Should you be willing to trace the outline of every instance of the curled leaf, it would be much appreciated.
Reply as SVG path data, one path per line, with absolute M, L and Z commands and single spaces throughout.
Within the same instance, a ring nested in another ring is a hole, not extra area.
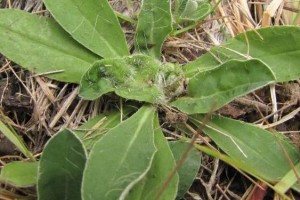
M 164 103 L 183 92 L 184 88 L 184 77 L 181 69 L 179 66 L 168 63 L 164 64 L 151 57 L 144 55 L 135 55 L 126 57 L 111 59 L 104 59 L 96 62 L 84 75 L 81 81 L 80 96 L 86 99 L 93 100 L 109 92 L 114 92 L 120 96 L 125 98 L 152 103 Z

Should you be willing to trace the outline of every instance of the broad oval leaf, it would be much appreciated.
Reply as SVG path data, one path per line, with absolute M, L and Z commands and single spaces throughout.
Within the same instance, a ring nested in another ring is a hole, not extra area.
M 248 172 L 265 180 L 271 182 L 275 182 L 280 181 L 291 168 L 288 161 L 289 158 L 295 165 L 299 160 L 299 152 L 288 140 L 278 133 L 274 131 L 273 133 L 262 129 L 254 125 L 220 116 L 213 116 L 209 123 L 208 122 L 203 130 L 217 145 L 221 149 L 226 153 L 235 161 L 247 167 Z M 197 126 L 201 124 L 202 117 L 199 115 L 191 118 L 193 123 Z M 279 143 L 283 143 L 282 144 L 289 157 L 287 158 L 284 151 Z
M 201 163 L 201 154 L 196 148 L 192 148 L 188 155 L 185 159 L 185 161 L 182 166 L 178 171 L 179 178 L 178 193 L 176 199 L 180 200 L 189 189 L 193 183 L 198 173 Z M 177 141 L 175 142 L 169 142 L 169 145 L 171 149 L 175 159 L 178 162 L 186 149 L 187 149 L 189 145 L 190 144 L 182 141 Z
M 49 77 L 61 81 L 79 83 L 82 75 L 90 66 L 95 60 L 100 58 L 86 49 L 74 40 L 52 19 L 27 13 L 23 11 L 7 9 L 0 9 L 0 52 L 21 66 L 35 73 L 44 73 Z
M 258 60 L 253 59 L 248 61 L 231 60 L 213 69 L 199 73 L 197 73 L 189 81 L 187 89 L 187 95 L 179 98 L 170 104 L 171 105 L 186 113 L 192 114 L 193 113 L 208 113 L 212 108 L 217 109 L 239 96 L 244 95 L 268 84 L 275 81 L 275 77 L 268 67 L 265 64 Z
M 135 38 L 135 47 L 136 51 L 148 54 L 159 59 L 160 59 L 162 45 L 165 39 L 172 30 L 172 21 L 170 0 L 143 0 L 142 7 L 138 17 L 138 23 Z
M 134 185 L 146 175 L 150 168 L 156 149 L 154 145 L 154 136 L 153 122 L 155 109 L 152 107 L 145 106 L 128 119 L 109 131 L 95 144 L 90 153 L 85 169 L 82 187 L 83 195 L 83 199 L 87 200 L 88 199 L 92 200 L 96 199 L 107 200 L 118 199 L 121 195 L 125 196 Z
M 67 199 L 77 200 L 81 200 L 81 189 L 82 177 L 85 164 L 86 160 L 86 152 L 82 144 L 78 138 L 69 130 L 65 129 L 58 133 L 52 138 L 48 142 L 45 147 L 40 160 L 38 182 L 37 188 L 38 190 L 38 196 L 40 200 Z
M 37 180 L 38 162 L 15 161 L 14 161 L 3 166 L 1 170 L 0 178 L 0 182 L 8 183 L 16 187 L 29 187 L 35 185 L 37 182 Z
M 164 64 L 149 56 L 136 54 L 136 55 L 121 58 L 109 59 L 104 59 L 96 62 L 84 75 L 81 80 L 80 95 L 82 97 L 89 100 L 93 100 L 109 92 L 114 92 L 120 96 L 125 98 L 152 103 L 165 103 L 182 92 L 184 88 L 184 79 L 181 67 L 168 63 Z
M 175 198 L 177 192 L 178 182 L 178 177 L 177 172 L 173 177 L 169 184 L 158 198 L 158 193 L 161 189 L 166 180 L 176 164 L 172 153 L 166 139 L 163 134 L 160 127 L 157 114 L 155 118 L 154 137 L 154 141 L 156 148 L 157 146 L 157 151 L 155 155 L 150 169 L 145 177 L 140 181 L 131 189 L 126 197 L 127 200 L 142 200 L 140 199 L 147 200 L 162 199 L 171 200 Z
M 232 59 L 242 59 L 246 60 L 250 58 L 259 59 L 265 63 L 272 70 L 276 77 L 276 81 L 283 82 L 298 79 L 300 76 L 300 69 L 299 65 L 300 59 L 300 27 L 292 26 L 279 26 L 277 27 L 270 27 L 246 32 L 240 34 L 234 38 L 229 40 L 220 46 L 215 47 L 210 50 L 210 53 L 208 53 L 196 60 L 186 65 L 184 68 L 187 77 L 191 77 L 200 72 L 218 66 L 220 62 L 225 62 Z
M 105 58 L 123 56 L 129 55 L 124 33 L 123 33 L 118 20 L 109 4 L 107 0 L 90 0 L 86 1 L 78 0 L 44 0 L 47 8 L 62 27 L 74 37 L 80 43 L 95 53 Z

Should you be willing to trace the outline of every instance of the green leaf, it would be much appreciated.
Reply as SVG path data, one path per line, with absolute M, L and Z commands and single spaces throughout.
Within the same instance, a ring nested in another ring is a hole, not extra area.
M 276 80 L 273 74 L 265 64 L 258 60 L 253 59 L 248 61 L 231 60 L 213 69 L 199 73 L 196 73 L 189 81 L 187 89 L 187 95 L 179 98 L 170 104 L 176 107 L 180 110 L 189 114 L 196 113 L 206 113 L 210 111 L 212 107 L 216 110 L 237 97 L 244 95 Z
M 84 48 L 70 37 L 58 24 L 51 19 L 27 13 L 23 11 L 16 10 L 0 9 L 0 52 L 18 64 L 27 69 L 38 74 L 43 73 L 48 74 L 47 77 L 61 81 L 79 83 L 82 75 L 98 57 L 94 54 Z
M 198 173 L 201 163 L 201 156 L 200 152 L 196 149 L 192 148 L 187 157 L 184 163 L 178 172 L 179 177 L 179 181 L 178 192 L 176 199 L 178 200 L 182 198 L 184 195 L 189 189 L 193 183 L 194 180 Z M 169 142 L 170 147 L 174 156 L 176 161 L 178 162 L 178 161 L 181 157 L 186 149 L 187 149 L 189 145 L 190 144 L 185 142 L 179 141 L 175 141 L 177 142 Z
M 95 53 L 105 58 L 130 55 L 126 44 L 124 33 L 123 33 L 118 20 L 109 4 L 107 0 L 90 0 L 86 1 L 78 0 L 44 0 L 47 8 L 62 27 L 76 39 L 76 40 Z
M 295 167 L 285 174 L 285 175 L 274 187 L 275 191 L 279 191 L 281 193 L 285 193 L 294 185 L 297 187 L 295 188 L 299 193 L 299 185 L 297 175 L 296 176 L 295 171 L 299 176 L 300 168 L 300 163 L 298 163 Z
M 119 111 L 114 111 L 110 112 L 107 114 L 101 114 L 91 119 L 81 126 L 76 130 L 74 132 L 81 140 L 87 150 L 90 150 L 97 141 L 112 128 L 121 123 L 121 112 L 118 110 Z M 124 111 L 122 112 L 123 116 L 122 117 L 126 117 L 132 110 L 128 108 L 122 110 Z
M 69 130 L 66 129 L 61 131 L 49 140 L 45 147 L 40 160 L 39 171 L 38 184 L 37 186 L 39 199 L 42 200 L 64 199 L 81 200 L 81 189 L 82 177 L 85 164 L 86 160 L 86 152 L 82 144 L 78 138 Z
M 184 67 L 187 77 L 192 77 L 196 74 L 218 66 L 222 62 L 226 62 L 232 59 L 243 59 L 245 60 L 250 58 L 259 59 L 267 65 L 268 65 L 275 75 L 276 81 L 281 82 L 297 79 L 300 77 L 300 69 L 299 65 L 300 59 L 300 27 L 292 26 L 280 26 L 274 27 L 264 28 L 240 34 L 234 38 L 229 40 L 225 43 L 223 45 L 212 48 L 209 53 L 208 53 L 196 60 L 188 64 Z
M 172 170 L 175 166 L 175 161 L 169 146 L 166 139 L 161 131 L 157 114 L 155 118 L 154 137 L 154 141 L 156 148 L 157 146 L 157 151 L 154 157 L 151 167 L 146 176 L 133 187 L 126 198 L 126 199 L 131 200 L 154 200 L 158 192 L 161 188 L 168 177 Z M 166 188 L 162 194 L 159 199 L 163 199 L 170 200 L 175 198 L 177 192 L 178 182 L 178 177 L 177 172 L 176 174 Z
M 297 180 L 297 183 L 293 185 L 292 189 L 293 189 L 299 193 L 300 193 L 300 185 Z M 298 172 L 298 174 L 299 174 L 299 173 Z M 275 187 L 275 189 L 276 189 L 276 188 Z M 280 191 L 280 190 L 279 189 L 279 191 Z
M 208 15 L 212 10 L 212 7 L 210 3 L 204 2 L 200 2 L 196 0 L 187 0 L 185 4 L 185 7 L 180 16 L 180 19 L 183 20 L 197 21 L 202 19 Z
M 112 129 L 99 140 L 94 146 L 90 153 L 85 169 L 82 187 L 83 195 L 83 199 L 97 199 L 106 200 L 118 199 L 122 196 L 124 198 L 130 189 L 140 180 L 144 177 L 149 170 L 156 150 L 154 143 L 154 136 L 153 121 L 155 111 L 153 107 L 147 107 L 145 106 L 128 119 Z
M 104 135 L 107 131 L 104 130 L 106 129 L 102 129 L 103 124 L 106 122 L 109 124 L 110 123 L 110 119 L 108 122 L 106 117 L 104 114 L 100 114 L 89 120 L 78 128 L 79 129 L 74 130 L 74 134 L 76 134 L 80 139 L 83 144 L 87 150 L 90 150 L 96 141 Z
M 200 151 L 204 152 L 206 154 L 214 157 L 219 159 L 228 164 L 232 166 L 236 169 L 241 170 L 248 173 L 262 182 L 267 184 L 268 186 L 274 190 L 274 187 L 271 185 L 273 184 L 268 183 L 260 177 L 259 177 L 252 173 L 256 170 L 254 170 L 247 165 L 247 163 L 241 162 L 237 160 L 232 159 L 232 158 L 225 154 L 219 152 L 221 151 L 214 149 L 213 149 L 205 145 L 194 144 L 195 148 L 196 148 Z M 284 199 L 289 199 L 289 197 L 283 193 L 279 193 L 283 198 Z M 277 193 L 281 191 L 276 191 Z
M 97 62 L 84 74 L 81 82 L 80 93 L 79 95 L 84 98 L 89 100 L 93 100 L 109 92 L 114 92 L 120 96 L 125 98 L 152 103 L 165 103 L 183 91 L 184 79 L 182 71 L 179 66 L 169 63 L 163 64 L 151 57 L 144 55 L 140 55 L 136 54 L 136 55 L 121 58 L 111 59 L 104 59 Z
M 262 129 L 254 125 L 219 116 L 213 116 L 210 122 L 208 122 L 205 129 L 203 130 L 217 145 L 221 149 L 231 157 L 235 161 L 247 167 L 247 172 L 249 172 L 253 175 L 270 182 L 279 182 L 291 168 L 289 164 L 288 159 L 285 154 L 279 143 L 279 142 L 283 145 L 291 160 L 295 165 L 299 160 L 299 151 L 278 133 L 274 131 L 273 133 Z M 202 117 L 199 115 L 191 118 L 193 123 L 197 126 L 201 124 Z
M 28 158 L 32 160 L 36 160 L 35 159 L 30 151 L 23 140 L 15 131 L 10 125 L 6 125 L 6 124 L 2 122 L 2 120 L 6 120 L 6 115 L 5 117 L 1 110 L 0 113 L 0 117 L 2 118 L 0 121 L 0 132 L 12 143 Z
M 192 13 L 197 10 L 198 4 L 199 3 L 195 0 L 185 0 L 184 3 L 184 7 L 181 14 L 181 17 L 187 17 Z
M 172 11 L 173 11 L 172 14 L 174 18 L 174 20 L 178 23 L 180 19 L 179 18 L 182 13 L 185 9 L 186 5 L 188 1 L 189 0 L 175 0 L 173 4 Z
M 0 182 L 8 183 L 16 187 L 29 187 L 35 185 L 37 182 L 37 178 L 38 162 L 33 162 L 17 161 L 13 161 L 3 166 L 1 170 L 0 178 Z
M 162 45 L 165 39 L 172 30 L 172 20 L 171 11 L 170 0 L 163 0 L 165 1 L 157 0 L 143 0 L 142 7 L 138 17 L 138 23 L 136 31 L 135 40 L 135 47 L 136 51 L 148 54 L 159 59 L 160 59 Z

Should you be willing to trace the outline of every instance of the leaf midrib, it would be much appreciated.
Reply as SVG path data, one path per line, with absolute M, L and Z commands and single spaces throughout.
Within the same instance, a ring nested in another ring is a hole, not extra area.
M 238 137 L 221 128 L 217 125 L 214 123 L 213 127 L 219 131 L 223 132 L 232 137 L 233 140 L 241 147 L 247 147 L 246 150 L 247 152 L 251 152 L 252 153 L 246 155 L 257 155 L 255 156 L 250 156 L 252 157 L 256 157 L 260 158 L 260 160 L 269 166 L 273 166 L 271 160 L 272 162 L 272 158 L 268 157 L 263 157 L 261 153 L 255 150 L 257 149 L 253 148 L 252 149 L 252 145 L 253 144 L 249 145 L 242 140 Z M 235 156 L 232 157 L 230 151 L 226 151 L 228 150 L 225 148 L 223 150 L 228 153 L 229 157 L 230 156 L 233 160 Z M 282 171 L 278 168 L 275 168 L 277 172 L 281 172 Z M 254 126 L 252 127 L 256 128 L 258 127 Z M 255 174 L 260 174 L 259 172 Z M 255 172 L 257 172 L 256 169 Z M 223 136 L 225 137 L 224 134 Z M 243 150 L 245 150 L 244 148 Z M 269 178 L 271 178 L 270 176 Z
M 134 133 L 132 139 L 129 144 L 128 147 L 124 153 L 123 159 L 121 161 L 119 165 L 116 169 L 116 172 L 120 171 L 121 168 L 123 164 L 127 158 L 127 157 L 129 153 L 128 149 L 129 150 L 130 150 L 134 143 L 134 141 L 136 141 L 139 132 L 143 127 L 148 118 L 152 111 L 153 110 L 150 110 L 146 113 L 145 111 L 143 116 L 139 121 L 137 128 L 136 128 Z
M 107 57 L 120 56 L 118 52 L 116 52 L 112 46 L 106 41 L 107 40 L 100 35 L 102 34 L 99 34 L 98 29 L 94 28 L 94 26 L 92 22 L 89 18 L 88 19 L 81 8 L 80 10 L 80 6 L 75 3 L 77 2 L 72 1 L 73 4 L 81 15 L 83 20 L 84 18 L 88 23 L 91 28 L 92 26 L 91 30 L 95 30 L 97 34 L 97 36 L 101 42 L 102 44 L 106 45 L 106 47 L 111 51 L 113 55 Z M 85 47 L 91 50 L 92 51 L 97 50 L 98 52 L 100 48 L 97 48 L 93 45 L 87 45 L 83 42 L 81 41 L 77 41 Z M 66 29 L 67 32 L 71 35 L 74 35 L 74 37 L 79 38 L 77 34 L 74 34 L 78 31 L 76 31 L 72 34 L 71 31 Z M 58 18 L 54 15 L 53 15 L 57 22 L 62 25 L 61 21 L 57 19 Z M 103 52 L 101 49 L 101 55 L 97 52 L 95 53 L 100 56 L 106 57 L 104 56 L 103 56 Z M 95 27 L 97 27 L 97 25 L 98 23 L 96 19 L 96 23 Z M 100 17 L 100 15 L 97 15 L 96 18 Z M 51 8 L 50 10 L 52 10 Z M 80 29 L 79 27 L 78 29 Z

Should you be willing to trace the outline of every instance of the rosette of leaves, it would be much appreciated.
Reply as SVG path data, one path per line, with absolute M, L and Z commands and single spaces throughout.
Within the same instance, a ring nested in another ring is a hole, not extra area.
M 174 17 L 184 20 L 199 21 L 202 17 L 202 7 L 209 8 L 208 3 L 194 0 L 179 0 L 173 9 L 169 0 L 144 0 L 139 12 L 134 45 L 134 54 L 130 55 L 123 32 L 116 15 L 107 0 L 45 0 L 45 5 L 54 18 L 48 18 L 16 10 L 4 9 L 0 10 L 0 52 L 26 69 L 59 81 L 80 84 L 80 96 L 90 101 L 112 92 L 123 98 L 143 102 L 143 106 L 135 113 L 128 111 L 126 120 L 120 120 L 120 113 L 112 112 L 106 116 L 101 115 L 83 125 L 88 128 L 100 123 L 100 127 L 91 134 L 80 131 L 74 132 L 66 129 L 61 131 L 48 142 L 41 157 L 36 178 L 39 199 L 175 199 L 177 195 L 182 196 L 196 175 L 201 161 L 193 156 L 187 156 L 185 169 L 191 171 L 188 176 L 182 172 L 169 177 L 176 164 L 174 157 L 180 158 L 182 143 L 172 144 L 172 152 L 160 129 L 157 108 L 170 109 L 188 116 L 182 127 L 187 124 L 198 127 L 205 127 L 203 131 L 217 144 L 224 154 L 204 146 L 195 146 L 200 150 L 213 156 L 217 157 L 267 183 L 271 186 L 279 182 L 286 174 L 290 174 L 291 167 L 286 161 L 287 155 L 293 165 L 299 161 L 299 151 L 277 132 L 272 133 L 250 124 L 213 115 L 210 121 L 203 124 L 203 114 L 220 108 L 237 97 L 248 93 L 272 83 L 298 79 L 300 75 L 299 61 L 300 57 L 300 27 L 276 27 L 260 29 L 239 35 L 220 46 L 212 48 L 211 52 L 184 66 L 160 61 L 161 48 L 168 35 L 172 34 Z M 12 185 L 19 178 L 8 172 L 22 169 L 7 166 L 6 173 L 0 176 L 1 181 L 9 180 Z M 299 191 L 299 185 L 294 181 L 288 187 Z M 286 190 L 276 187 L 276 191 L 284 196 Z M 35 168 L 30 167 L 31 173 Z

